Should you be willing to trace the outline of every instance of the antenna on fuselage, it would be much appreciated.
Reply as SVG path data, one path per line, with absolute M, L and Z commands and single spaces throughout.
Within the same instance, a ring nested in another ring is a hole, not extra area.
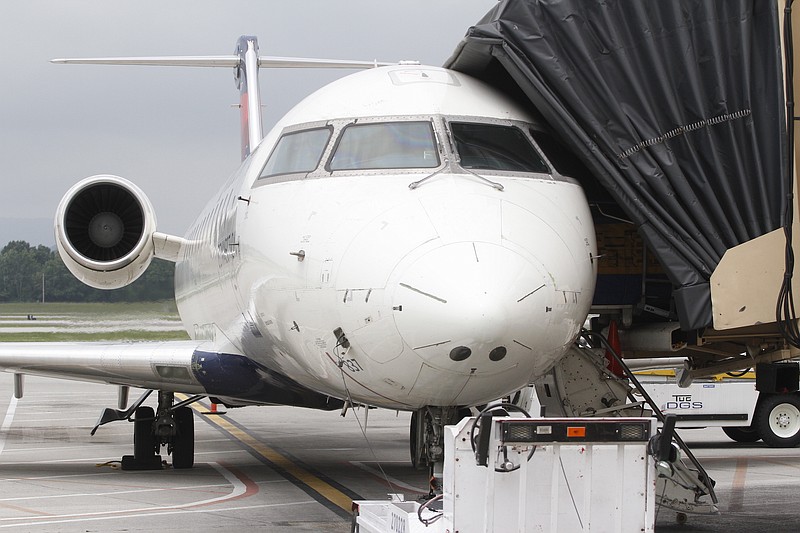
M 262 139 L 262 123 L 258 71 L 260 67 L 273 68 L 330 68 L 365 69 L 394 64 L 384 62 L 265 56 L 259 56 L 257 38 L 253 36 L 242 36 L 237 40 L 236 55 L 226 56 L 181 56 L 102 58 L 82 58 L 52 59 L 51 63 L 72 64 L 141 65 L 156 66 L 213 67 L 233 68 L 235 81 L 240 92 L 240 103 L 242 159 L 246 158 Z

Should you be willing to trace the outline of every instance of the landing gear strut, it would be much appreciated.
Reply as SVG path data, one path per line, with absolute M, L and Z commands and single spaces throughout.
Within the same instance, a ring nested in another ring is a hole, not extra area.
M 122 456 L 122 470 L 150 470 L 163 468 L 160 452 L 162 446 L 167 446 L 166 453 L 172 455 L 172 467 L 178 469 L 192 468 L 194 461 L 194 420 L 192 410 L 187 406 L 202 398 L 202 396 L 194 396 L 175 405 L 173 392 L 158 391 L 158 406 L 156 410 L 142 404 L 152 391 L 146 391 L 128 410 L 105 409 L 98 423 L 92 431 L 92 435 L 103 424 L 117 420 L 131 420 L 134 424 L 134 454 Z
M 429 468 L 430 477 L 430 497 L 441 492 L 440 481 L 443 475 L 444 445 L 444 426 L 454 424 L 472 413 L 467 409 L 453 406 L 447 407 L 429 406 L 412 412 L 410 431 L 410 448 L 412 465 L 418 469 Z

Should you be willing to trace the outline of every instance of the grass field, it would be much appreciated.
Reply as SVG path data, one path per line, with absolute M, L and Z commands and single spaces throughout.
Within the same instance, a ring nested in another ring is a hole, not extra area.
M 112 315 L 139 314 L 168 317 L 178 320 L 178 315 L 175 301 L 168 301 L 121 303 L 82 303 L 66 302 L 40 303 L 36 302 L 30 303 L 0 303 L 0 317 L 11 315 L 22 315 L 23 320 L 27 314 L 31 313 L 37 316 L 70 314 L 75 315 L 90 315 L 99 316 L 107 313 Z
M 116 303 L 14 303 L 0 304 L 0 342 L 71 341 L 128 341 L 189 339 L 178 316 L 174 301 L 158 302 Z

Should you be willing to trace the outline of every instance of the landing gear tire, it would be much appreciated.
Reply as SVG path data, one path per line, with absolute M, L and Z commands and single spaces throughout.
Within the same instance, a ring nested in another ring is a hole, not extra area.
M 796 394 L 777 394 L 764 396 L 756 409 L 756 417 L 755 424 L 762 439 L 766 444 L 772 447 L 795 447 L 800 445 L 800 397 Z
M 176 432 L 172 452 L 172 458 L 173 468 L 178 469 L 187 469 L 192 467 L 194 462 L 194 420 L 192 410 L 188 407 L 181 407 L 175 410 L 174 415 L 176 426 Z
M 155 436 L 153 432 L 153 425 L 155 413 L 152 407 L 144 406 L 136 409 L 134 417 L 134 457 L 138 460 L 145 460 L 156 456 L 156 443 Z
M 435 463 L 442 460 L 443 454 L 443 434 L 445 425 L 455 424 L 463 418 L 471 414 L 469 408 L 430 406 L 412 412 L 409 437 L 411 458 L 411 462 L 415 469 L 421 470 L 430 467 Z
M 748 427 L 723 427 L 722 430 L 729 438 L 736 442 L 743 443 L 754 443 L 761 439 L 759 432 L 755 427 L 750 426 Z
M 154 410 L 150 407 L 145 406 L 136 408 L 134 412 L 134 454 L 123 456 L 121 462 L 121 470 L 157 470 L 162 468 L 161 458 L 158 452 L 160 445 L 154 431 L 155 417 Z
M 411 461 L 413 467 L 417 470 L 423 470 L 428 467 L 428 463 L 426 459 L 422 454 L 424 444 L 424 415 L 419 410 L 412 412 L 410 426 L 410 433 L 409 437 Z M 422 425 L 419 421 L 423 418 Z

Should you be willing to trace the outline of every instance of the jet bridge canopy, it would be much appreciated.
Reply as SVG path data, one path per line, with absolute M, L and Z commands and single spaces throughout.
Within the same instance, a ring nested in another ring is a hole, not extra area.
M 610 198 L 631 220 L 673 284 L 676 309 L 683 329 L 696 329 L 712 324 L 710 276 L 726 250 L 780 227 L 786 185 L 782 174 L 785 155 L 785 123 L 777 3 L 771 0 L 662 1 L 503 0 L 468 32 L 444 66 L 482 79 L 523 100 L 541 114 L 564 144 L 586 164 L 592 176 L 583 180 L 591 204 Z

